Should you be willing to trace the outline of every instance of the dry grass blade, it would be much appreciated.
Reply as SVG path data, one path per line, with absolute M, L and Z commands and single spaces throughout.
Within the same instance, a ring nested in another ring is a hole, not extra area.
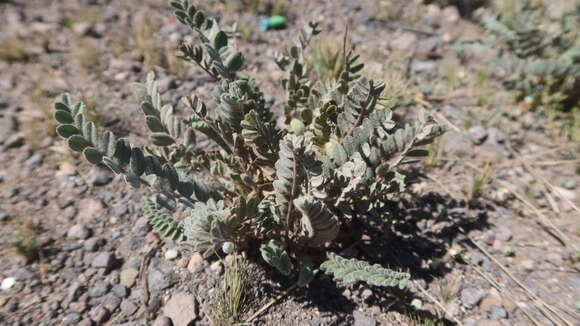
M 544 226 L 548 230 L 552 229 L 552 232 L 547 232 L 554 236 L 561 243 L 565 246 L 569 246 L 576 250 L 577 250 L 575 245 L 568 236 L 561 231 L 553 222 L 553 221 L 544 214 L 523 195 L 516 191 L 514 185 L 502 180 L 494 179 L 492 180 L 498 183 L 509 191 L 519 200 L 527 206 L 538 216 L 540 224 Z M 465 162 L 466 165 L 478 171 L 483 171 L 479 167 L 469 162 Z
M 298 283 L 295 283 L 283 292 L 276 297 L 272 299 L 266 304 L 256 311 L 253 315 L 246 319 L 245 323 L 249 324 L 250 323 L 251 323 L 258 317 L 273 305 L 275 304 L 285 297 L 293 291 L 298 287 Z
M 442 304 L 417 282 L 413 280 L 413 283 L 421 292 L 424 295 L 432 302 L 440 308 L 445 314 L 446 315 L 450 317 L 457 325 L 462 326 L 464 325 L 461 321 L 454 317 Z
M 512 280 L 521 288 L 525 291 L 527 295 L 538 307 L 543 314 L 548 318 L 556 325 L 562 325 L 562 322 L 568 326 L 573 326 L 573 324 L 566 319 L 551 306 L 535 294 L 517 278 L 500 262 L 494 257 L 484 248 L 474 240 L 466 234 L 466 233 L 461 227 L 460 229 L 461 231 L 471 243 L 475 246 L 486 256 L 502 270 Z M 558 319 L 562 321 L 561 322 L 558 321 Z
M 479 268 L 478 266 L 471 264 L 470 265 L 471 267 L 491 285 L 495 288 L 502 294 L 508 297 L 512 296 L 507 294 L 507 293 L 501 285 L 494 280 L 492 276 L 487 273 Z M 541 326 L 541 323 L 535 318 L 525 309 L 524 305 L 520 303 L 516 303 L 522 312 L 537 326 Z M 513 296 L 511 299 L 513 300 Z
M 580 208 L 576 205 L 566 196 L 561 193 L 559 189 L 552 185 L 551 183 L 547 182 L 547 184 L 553 192 L 557 194 L 560 198 L 567 202 L 573 209 L 579 213 L 580 213 Z
M 208 315 L 214 326 L 238 325 L 242 322 L 243 316 L 246 312 L 246 292 L 248 285 L 247 277 L 248 273 L 248 264 L 244 257 L 236 254 L 231 261 L 225 263 L 225 271 L 221 286 L 217 290 L 217 294 L 212 306 L 208 311 Z

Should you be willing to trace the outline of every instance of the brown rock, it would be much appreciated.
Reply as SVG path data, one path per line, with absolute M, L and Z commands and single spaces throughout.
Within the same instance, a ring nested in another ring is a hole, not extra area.
M 130 316 L 134 314 L 138 309 L 138 308 L 134 303 L 127 299 L 124 299 L 120 305 L 122 313 L 127 316 Z
M 188 271 L 192 273 L 196 273 L 203 269 L 208 263 L 203 258 L 200 253 L 196 252 L 192 254 L 192 255 L 187 266 Z
M 163 315 L 169 317 L 173 322 L 173 326 L 187 326 L 197 317 L 196 310 L 196 304 L 193 295 L 185 292 L 174 294 L 171 298 L 167 303 L 163 310 Z
M 489 296 L 485 298 L 480 302 L 480 308 L 485 311 L 489 312 L 490 311 L 492 306 L 496 306 L 501 307 L 502 305 L 502 300 L 493 296 Z
M 94 220 L 98 217 L 103 215 L 105 210 L 103 203 L 99 200 L 88 198 L 86 198 L 79 201 L 78 208 L 79 211 L 78 216 L 79 222 L 82 224 L 87 224 Z
M 154 321 L 153 326 L 173 326 L 171 319 L 165 316 L 160 316 Z
M 509 314 L 511 314 L 516 311 L 518 307 L 516 303 L 510 299 L 508 298 L 503 298 L 502 301 L 503 306 Z
M 137 277 L 139 273 L 136 269 L 132 268 L 128 268 L 123 270 L 122 270 L 120 274 L 120 283 L 127 288 L 131 288 L 135 283 Z
M 408 32 L 401 34 L 395 38 L 391 41 L 391 47 L 397 50 L 409 50 L 415 45 L 417 41 L 417 37 L 415 34 Z
M 502 326 L 502 325 L 499 321 L 493 320 L 483 320 L 485 321 L 481 321 L 476 325 L 479 326 Z
M 93 308 L 89 313 L 90 318 L 98 325 L 99 325 L 105 322 L 110 316 L 110 315 L 109 311 L 105 308 L 101 306 L 96 306 L 98 307 Z
M 160 241 L 159 237 L 153 232 L 149 232 L 145 237 L 145 241 L 148 243 L 155 243 Z

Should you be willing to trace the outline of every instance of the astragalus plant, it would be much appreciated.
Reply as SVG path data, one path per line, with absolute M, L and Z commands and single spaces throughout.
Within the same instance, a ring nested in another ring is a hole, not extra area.
M 498 42 L 489 47 L 497 50 L 498 58 L 497 63 L 509 73 L 508 83 L 518 92 L 519 97 L 534 106 L 540 106 L 565 110 L 580 109 L 580 96 L 578 90 L 580 86 L 580 3 L 573 4 L 555 21 L 549 20 L 547 11 L 549 6 L 557 7 L 563 4 L 547 3 L 543 5 L 537 1 L 520 1 L 518 15 L 514 17 L 500 13 L 499 17 L 487 14 L 482 20 L 482 26 L 489 32 L 497 36 Z
M 135 85 L 134 89 L 148 129 L 151 146 L 137 147 L 109 132 L 101 133 L 85 116 L 82 103 L 75 103 L 68 94 L 56 106 L 55 118 L 60 124 L 57 130 L 72 150 L 82 153 L 90 163 L 104 165 L 123 177 L 131 187 L 150 187 L 157 195 L 155 201 L 143 199 L 144 212 L 159 233 L 198 253 L 217 254 L 253 250 L 251 244 L 259 243 L 262 259 L 286 276 L 298 275 L 299 284 L 307 284 L 319 268 L 343 281 L 364 281 L 378 286 L 405 287 L 410 275 L 354 259 L 347 259 L 333 252 L 353 221 L 372 216 L 387 216 L 386 203 L 404 187 L 404 176 L 396 171 L 400 165 L 427 153 L 417 148 L 430 142 L 444 131 L 423 111 L 413 125 L 397 127 L 391 118 L 394 104 L 384 105 L 383 82 L 367 79 L 359 74 L 363 67 L 353 50 L 343 51 L 344 69 L 338 79 L 312 85 L 304 59 L 305 50 L 313 37 L 320 32 L 314 22 L 307 25 L 287 52 L 275 54 L 276 63 L 286 72 L 282 84 L 286 94 L 284 109 L 286 127 L 279 127 L 255 80 L 243 71 L 244 58 L 215 20 L 185 0 L 171 2 L 178 20 L 198 35 L 199 44 L 180 44 L 180 58 L 200 67 L 215 79 L 211 105 L 207 105 L 194 95 L 184 97 L 183 104 L 191 109 L 191 116 L 184 119 L 175 114 L 173 104 L 164 102 L 153 74 L 149 74 L 145 83 Z M 187 215 L 182 221 L 171 216 L 171 208 L 185 207 Z M 200 146 L 195 140 L 201 137 L 211 139 L 213 146 Z

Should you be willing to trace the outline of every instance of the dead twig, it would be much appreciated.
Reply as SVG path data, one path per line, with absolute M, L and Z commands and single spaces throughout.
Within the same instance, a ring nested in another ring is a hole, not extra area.
M 155 242 L 143 258 L 139 271 L 139 276 L 141 284 L 142 290 L 140 300 L 142 305 L 146 308 L 149 304 L 150 294 L 148 285 L 147 268 L 151 259 L 160 245 L 160 242 Z M 149 314 L 148 309 L 146 309 L 148 315 Z
M 246 319 L 245 323 L 249 324 L 250 323 L 260 315 L 272 306 L 285 297 L 293 291 L 298 287 L 298 282 L 297 282 L 288 288 L 283 292 L 276 297 L 270 300 L 267 304 L 263 306 L 259 309 L 251 316 L 247 319 Z

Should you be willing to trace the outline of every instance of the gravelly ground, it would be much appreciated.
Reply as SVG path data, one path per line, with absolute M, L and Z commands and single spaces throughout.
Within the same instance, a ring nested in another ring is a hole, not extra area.
M 352 40 L 365 60 L 368 73 L 392 81 L 407 79 L 406 95 L 411 99 L 409 106 L 395 112 L 401 121 L 413 117 L 419 105 L 428 107 L 439 120 L 452 126 L 442 140 L 430 148 L 436 153 L 425 162 L 424 174 L 411 185 L 411 193 L 395 213 L 402 221 L 388 242 L 368 242 L 384 235 L 369 232 L 355 251 L 377 262 L 409 270 L 415 281 L 412 295 L 396 295 L 364 284 L 336 285 L 328 278 L 320 275 L 309 288 L 293 292 L 255 321 L 255 325 L 413 325 L 408 316 L 467 325 L 534 325 L 550 325 L 542 301 L 572 325 L 579 324 L 578 235 L 578 181 L 578 145 L 560 136 L 558 122 L 525 110 L 501 84 L 502 75 L 484 54 L 474 53 L 462 61 L 450 48 L 455 39 L 485 37 L 474 22 L 461 18 L 456 7 L 425 6 L 419 2 L 333 1 L 293 1 L 288 9 L 289 27 L 283 31 L 258 32 L 258 14 L 239 5 L 214 1 L 201 5 L 212 13 L 224 13 L 223 24 L 238 18 L 241 37 L 237 42 L 248 58 L 248 70 L 258 79 L 272 106 L 279 107 L 282 93 L 276 82 L 282 77 L 271 58 L 272 50 L 289 44 L 302 24 L 311 19 L 322 20 L 323 42 L 337 44 L 348 22 Z M 168 325 L 170 316 L 175 326 L 206 325 L 203 306 L 223 270 L 222 263 L 191 255 L 167 241 L 154 252 L 145 271 L 151 296 L 145 299 L 139 271 L 144 258 L 158 240 L 139 210 L 140 191 L 136 193 L 107 171 L 91 167 L 77 156 L 67 151 L 54 132 L 51 105 L 64 90 L 84 99 L 100 125 L 138 142 L 144 134 L 143 122 L 131 94 L 130 83 L 143 80 L 148 71 L 155 70 L 168 99 L 177 103 L 180 97 L 192 92 L 208 98 L 212 82 L 194 67 L 188 67 L 173 58 L 176 42 L 189 34 L 173 17 L 163 1 L 132 1 L 67 0 L 37 1 L 0 1 L 0 93 L 0 280 L 0 323 L 8 325 L 147 325 Z M 250 314 L 293 283 L 260 264 L 251 263 Z M 489 163 L 489 180 L 476 204 L 465 203 L 470 187 Z M 16 252 L 13 241 L 30 239 L 37 233 L 41 257 L 25 257 Z M 389 24 L 374 21 L 387 16 Z M 425 32 L 402 30 L 401 25 Z

